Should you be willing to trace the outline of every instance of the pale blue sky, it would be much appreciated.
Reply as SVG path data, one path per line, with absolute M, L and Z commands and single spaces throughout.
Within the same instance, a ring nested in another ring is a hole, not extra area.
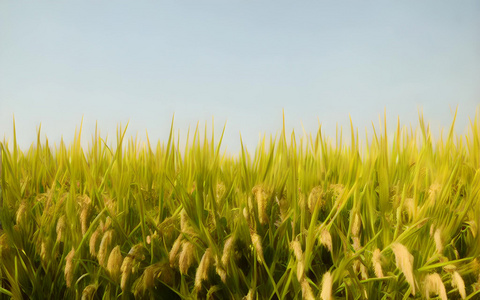
M 39 2 L 1 1 L 0 9 L 0 133 L 8 139 L 12 137 L 12 115 L 15 114 L 19 142 L 24 147 L 35 141 L 36 127 L 42 122 L 42 133 L 58 143 L 61 134 L 69 142 L 84 115 L 85 141 L 89 141 L 96 119 L 103 135 L 114 136 L 116 124 L 130 120 L 128 135 L 149 133 L 151 139 L 167 140 L 171 117 L 175 113 L 175 128 L 186 134 L 188 125 L 195 126 L 197 121 L 210 123 L 213 115 L 218 133 L 227 120 L 225 143 L 232 152 L 238 152 L 240 131 L 250 151 L 256 146 L 259 133 L 276 134 L 281 128 L 284 108 L 288 129 L 301 130 L 301 121 L 308 132 L 316 132 L 319 120 L 327 135 L 334 135 L 336 123 L 345 126 L 349 125 L 349 113 L 362 134 L 386 110 L 389 123 L 394 126 L 398 115 L 402 123 L 417 125 L 417 110 L 422 107 L 426 119 L 430 121 L 434 130 L 450 124 L 454 107 L 459 106 L 458 133 L 463 133 L 469 117 L 473 118 L 480 99 L 480 1 L 260 1 L 45 1 Z

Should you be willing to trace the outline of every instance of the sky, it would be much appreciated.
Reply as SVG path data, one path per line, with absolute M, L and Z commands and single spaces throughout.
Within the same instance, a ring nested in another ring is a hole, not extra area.
M 456 134 L 464 134 L 469 121 L 480 109 L 480 1 L 145 1 L 0 1 L 0 139 L 12 141 L 14 115 L 19 145 L 25 149 L 36 141 L 37 128 L 41 125 L 42 140 L 47 136 L 50 142 L 71 141 L 83 118 L 83 142 L 87 146 L 97 122 L 102 136 L 114 137 L 117 125 L 129 122 L 127 136 L 139 136 L 143 141 L 147 130 L 150 140 L 166 142 L 174 114 L 174 128 L 185 138 L 189 126 L 212 127 L 212 117 L 217 137 L 226 123 L 224 145 L 229 152 L 237 154 L 240 149 L 240 134 L 247 148 L 253 151 L 261 134 L 274 135 L 280 133 L 284 111 L 287 130 L 302 134 L 302 125 L 308 133 L 316 133 L 320 123 L 325 134 L 334 137 L 337 124 L 349 133 L 349 117 L 362 134 L 386 112 L 388 126 L 394 128 L 398 116 L 402 124 L 416 126 L 420 110 L 435 132 L 450 125 L 458 106 Z

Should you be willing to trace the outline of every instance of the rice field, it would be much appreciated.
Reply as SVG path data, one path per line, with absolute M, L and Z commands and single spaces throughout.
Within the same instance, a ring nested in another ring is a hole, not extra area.
M 0 298 L 29 299 L 374 299 L 480 299 L 480 112 L 470 121 L 468 133 L 463 136 L 455 135 L 454 123 L 435 141 L 427 123 L 420 114 L 418 128 L 398 125 L 395 131 L 387 132 L 387 121 L 373 129 L 373 135 L 360 136 L 352 124 L 348 143 L 343 143 L 340 131 L 334 140 L 323 135 L 321 128 L 315 133 L 299 135 L 282 130 L 277 137 L 263 137 L 252 153 L 243 146 L 237 157 L 221 151 L 222 139 L 214 140 L 214 134 L 197 128 L 183 146 L 173 134 L 173 120 L 168 141 L 153 143 L 125 137 L 126 127 L 119 127 L 114 144 L 96 132 L 85 149 L 81 145 L 81 126 L 71 144 L 52 145 L 39 139 L 25 152 L 18 147 L 14 132 L 12 141 L 1 142 L 0 279 Z

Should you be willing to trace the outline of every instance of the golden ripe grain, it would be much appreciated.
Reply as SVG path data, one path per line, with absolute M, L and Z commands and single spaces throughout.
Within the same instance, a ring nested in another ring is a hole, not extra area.
M 332 288 L 333 280 L 332 276 L 330 272 L 327 272 L 323 275 L 321 289 L 320 299 L 325 300 L 329 300 L 333 299 L 332 296 Z
M 458 272 L 454 271 L 452 275 L 452 281 L 451 283 L 453 288 L 457 288 L 460 295 L 462 299 L 465 299 L 466 297 L 466 292 L 464 280 Z
M 118 281 L 120 277 L 121 267 L 123 261 L 123 257 L 120 250 L 120 245 L 116 245 L 112 250 L 109 255 L 106 268 L 108 272 L 114 281 Z
M 427 299 L 430 299 L 430 295 L 432 294 L 437 295 L 443 300 L 448 300 L 447 295 L 445 287 L 439 274 L 438 273 L 434 273 L 432 274 L 428 274 L 425 278 L 424 280 L 425 292 Z
M 394 243 L 391 247 L 395 255 L 396 265 L 399 270 L 401 270 L 410 286 L 412 291 L 412 294 L 415 295 L 415 285 L 413 273 L 413 264 L 414 258 L 405 246 L 399 243 Z
M 66 263 L 65 264 L 65 279 L 67 287 L 71 287 L 72 285 L 74 273 L 74 266 L 73 259 L 75 255 L 75 250 L 72 246 L 72 248 L 65 258 Z
M 195 261 L 195 245 L 189 241 L 185 241 L 182 246 L 182 251 L 180 252 L 179 259 L 179 269 L 182 275 L 183 274 L 187 274 L 188 271 Z

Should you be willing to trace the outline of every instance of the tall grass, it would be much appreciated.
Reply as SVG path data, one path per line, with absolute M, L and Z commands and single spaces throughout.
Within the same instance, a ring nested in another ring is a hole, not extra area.
M 109 144 L 96 131 L 87 150 L 81 147 L 81 127 L 71 145 L 42 143 L 39 129 L 37 142 L 26 151 L 19 149 L 14 131 L 13 143 L 1 142 L 2 155 L 1 176 L 0 294 L 17 299 L 74 299 L 152 298 L 159 299 L 192 298 L 209 299 L 364 299 L 417 299 L 431 297 L 473 299 L 480 296 L 480 205 L 480 116 L 478 112 L 466 136 L 456 137 L 453 120 L 447 135 L 434 142 L 429 127 L 420 115 L 420 125 L 415 130 L 398 125 L 395 132 L 386 132 L 386 122 L 362 143 L 352 125 L 350 145 L 332 144 L 320 131 L 300 138 L 283 130 L 277 138 L 262 139 L 253 153 L 243 147 L 238 158 L 220 152 L 223 135 L 217 142 L 205 132 L 203 140 L 198 127 L 183 148 L 173 134 L 173 123 L 167 144 L 145 142 L 125 137 L 126 128 L 118 127 L 116 145 Z

